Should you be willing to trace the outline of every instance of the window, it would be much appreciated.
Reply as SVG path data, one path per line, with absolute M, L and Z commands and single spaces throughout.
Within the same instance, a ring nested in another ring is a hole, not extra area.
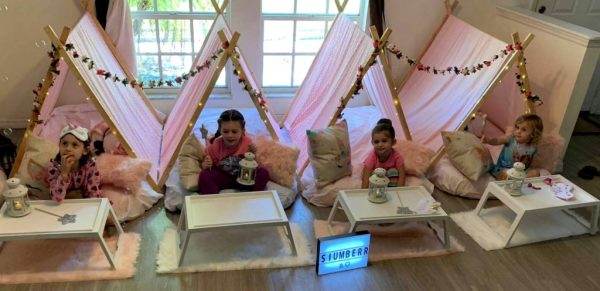
M 262 77 L 262 87 L 280 88 L 284 91 L 290 91 L 295 87 L 300 86 L 334 19 L 337 14 L 337 7 L 334 0 L 262 0 L 263 38 L 262 62 L 263 66 Z M 357 23 L 363 23 L 365 18 L 366 0 L 350 0 L 343 12 Z
M 216 14 L 210 0 L 128 0 L 132 14 L 133 32 L 137 64 L 138 78 L 144 82 L 161 79 L 167 80 L 172 79 L 190 70 L 194 57 L 201 48 L 205 37 L 209 31 Z M 217 86 L 225 88 L 227 81 L 225 69 L 217 81 Z

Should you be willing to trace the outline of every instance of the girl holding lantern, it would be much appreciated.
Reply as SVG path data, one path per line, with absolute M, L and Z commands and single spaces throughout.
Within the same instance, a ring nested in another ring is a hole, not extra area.
M 245 134 L 245 121 L 243 115 L 238 111 L 234 109 L 223 111 L 218 120 L 218 129 L 215 135 L 207 146 L 207 152 L 201 164 L 202 171 L 199 176 L 199 192 L 202 194 L 215 194 L 224 189 L 235 189 L 247 191 L 261 191 L 266 189 L 266 185 L 269 180 L 269 174 L 267 170 L 260 166 L 254 169 L 255 173 L 248 173 L 244 169 L 240 169 L 240 163 L 245 153 L 249 152 L 254 153 L 256 149 L 251 139 Z M 255 176 L 253 185 L 246 185 L 237 181 L 251 180 L 253 175 Z M 241 172 L 242 177 L 239 177 Z

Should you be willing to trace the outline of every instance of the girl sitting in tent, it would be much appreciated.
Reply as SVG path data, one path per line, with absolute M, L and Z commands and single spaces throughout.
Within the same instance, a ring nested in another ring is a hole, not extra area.
M 387 171 L 386 175 L 390 180 L 389 187 L 405 186 L 405 179 L 404 160 L 400 153 L 393 148 L 396 142 L 395 135 L 395 130 L 390 119 L 383 118 L 378 121 L 376 126 L 372 129 L 372 144 L 374 148 L 372 152 L 367 157 L 363 163 L 362 182 L 362 188 L 368 188 L 369 184 L 369 178 L 374 170 L 377 168 L 382 168 Z
M 200 194 L 215 194 L 224 189 L 234 189 L 250 191 L 261 191 L 266 189 L 266 185 L 270 178 L 267 170 L 260 166 L 256 169 L 255 184 L 251 186 L 240 185 L 236 180 L 239 174 L 240 168 L 239 163 L 243 156 L 247 152 L 255 152 L 256 149 L 251 139 L 245 134 L 245 121 L 243 115 L 237 110 L 231 109 L 223 112 L 218 119 L 218 129 L 215 136 L 210 139 L 210 143 L 207 147 L 207 154 L 201 164 L 201 171 L 198 184 Z
M 102 193 L 100 185 L 101 178 L 95 162 L 91 156 L 90 145 L 90 140 L 87 129 L 68 125 L 62 129 L 59 144 L 59 152 L 52 161 L 48 169 L 48 180 L 52 199 L 58 202 L 62 202 L 66 198 L 83 198 L 102 197 Z
M 508 133 L 504 136 L 493 138 L 482 137 L 483 142 L 492 145 L 504 145 L 497 162 L 491 169 L 490 172 L 496 179 L 501 180 L 507 179 L 507 175 L 506 171 L 511 168 L 515 162 L 521 162 L 525 164 L 528 177 L 536 177 L 540 175 L 539 169 L 528 169 L 537 151 L 537 145 L 542 136 L 543 128 L 543 123 L 540 117 L 534 114 L 526 114 L 517 118 L 515 122 L 513 131 Z

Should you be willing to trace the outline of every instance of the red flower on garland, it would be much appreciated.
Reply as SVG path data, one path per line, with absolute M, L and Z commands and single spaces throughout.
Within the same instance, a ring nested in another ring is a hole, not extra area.
M 228 41 L 226 41 L 222 43 L 223 50 L 224 49 L 225 49 L 229 48 L 229 44 L 230 45 Z
M 105 70 L 101 69 L 97 69 L 96 72 L 97 75 L 101 75 L 104 76 L 106 72 Z
M 521 51 L 519 50 L 523 50 L 522 44 L 520 43 L 516 43 L 515 45 L 515 49 Z

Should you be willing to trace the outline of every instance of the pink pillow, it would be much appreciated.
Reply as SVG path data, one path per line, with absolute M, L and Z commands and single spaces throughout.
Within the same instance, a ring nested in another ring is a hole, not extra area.
M 564 153 L 564 139 L 560 136 L 556 134 L 550 134 L 548 135 L 544 135 L 540 141 L 537 146 L 537 152 L 532 161 L 531 168 L 542 169 L 547 170 L 552 173 L 560 172 L 562 169 L 562 156 Z
M 120 187 L 136 192 L 141 186 L 141 182 L 145 180 L 151 167 L 151 163 L 145 160 L 133 158 L 127 156 L 119 155 L 103 154 L 96 158 L 96 163 L 101 176 L 101 180 L 102 184 L 111 184 L 115 186 Z
M 296 148 L 289 147 L 264 136 L 258 136 L 254 141 L 256 148 L 256 153 L 257 161 L 260 165 L 268 170 L 272 181 L 288 188 L 292 188 L 296 173 L 296 165 L 299 154 L 299 150 Z
M 398 140 L 394 148 L 401 154 L 404 159 L 404 164 L 405 170 L 407 175 L 424 176 L 428 169 L 430 161 L 436 153 L 434 151 L 424 146 L 418 144 L 414 142 L 403 140 Z

